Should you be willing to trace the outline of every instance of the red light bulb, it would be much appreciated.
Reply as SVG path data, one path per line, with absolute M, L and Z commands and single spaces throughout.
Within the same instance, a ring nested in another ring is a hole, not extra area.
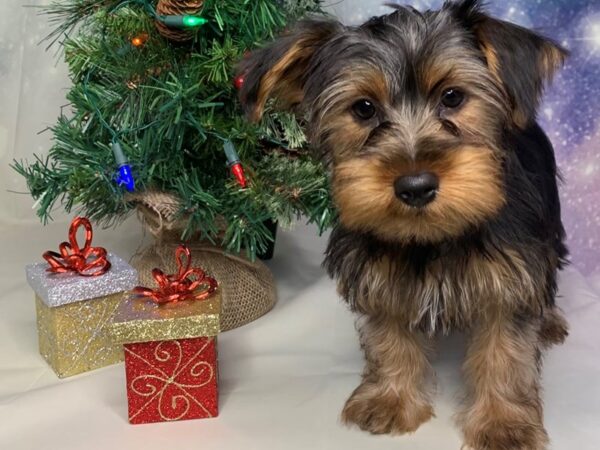
M 246 180 L 243 168 L 241 164 L 242 163 L 237 163 L 233 165 L 232 165 L 230 169 L 232 173 L 235 177 L 238 182 L 238 183 L 242 188 L 246 188 L 247 184 L 247 180 Z
M 240 90 L 242 88 L 245 81 L 245 77 L 243 73 L 242 75 L 237 76 L 234 80 L 234 87 L 238 90 Z

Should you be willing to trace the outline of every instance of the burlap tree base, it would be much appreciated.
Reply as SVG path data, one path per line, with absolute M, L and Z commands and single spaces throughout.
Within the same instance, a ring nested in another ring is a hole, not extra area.
M 238 327 L 253 321 L 270 311 L 276 303 L 276 289 L 272 274 L 266 265 L 259 261 L 251 261 L 241 256 L 228 254 L 219 247 L 202 242 L 193 240 L 185 243 L 190 248 L 193 258 L 192 265 L 200 267 L 219 281 L 222 297 L 221 330 L 226 331 Z M 141 285 L 154 287 L 154 280 L 151 274 L 153 268 L 158 267 L 166 273 L 177 273 L 177 268 L 174 256 L 175 250 L 180 243 L 179 237 L 186 220 L 176 215 L 179 208 L 177 198 L 169 194 L 156 192 L 131 195 L 127 200 L 136 202 L 143 222 L 156 239 L 153 245 L 141 252 L 132 262 L 134 267 L 139 271 Z

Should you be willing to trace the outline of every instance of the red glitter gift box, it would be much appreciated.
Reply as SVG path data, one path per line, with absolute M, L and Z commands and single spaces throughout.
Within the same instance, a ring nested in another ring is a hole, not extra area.
M 218 412 L 217 368 L 216 339 L 211 337 L 129 344 L 125 344 L 125 357 L 129 421 L 134 424 L 216 417 Z
M 182 267 L 178 275 L 165 275 L 156 268 L 153 272 L 159 289 L 136 288 L 136 292 L 143 297 L 130 297 L 120 305 L 113 319 L 111 330 L 114 341 L 124 345 L 129 419 L 130 423 L 135 424 L 215 417 L 218 413 L 218 380 L 216 338 L 219 331 L 221 296 L 215 280 L 205 276 L 201 270 L 180 266 Z M 182 252 L 186 252 L 189 261 L 189 250 L 183 247 L 178 250 L 177 256 L 181 264 Z M 196 276 L 195 282 L 188 279 L 191 274 Z

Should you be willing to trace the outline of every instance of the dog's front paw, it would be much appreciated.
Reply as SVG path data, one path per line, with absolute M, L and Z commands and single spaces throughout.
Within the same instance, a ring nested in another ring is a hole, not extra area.
M 433 409 L 428 403 L 424 402 L 419 403 L 406 401 L 400 396 L 391 393 L 382 394 L 379 386 L 373 383 L 364 383 L 358 387 L 347 401 L 342 413 L 342 421 L 348 425 L 356 425 L 363 430 L 375 434 L 401 434 L 414 432 L 422 424 L 434 416 Z
M 505 424 L 491 424 L 481 429 L 474 429 L 465 431 L 465 444 L 461 450 L 546 450 L 548 443 L 548 437 L 546 432 L 543 427 L 533 424 L 528 424 L 509 423 Z

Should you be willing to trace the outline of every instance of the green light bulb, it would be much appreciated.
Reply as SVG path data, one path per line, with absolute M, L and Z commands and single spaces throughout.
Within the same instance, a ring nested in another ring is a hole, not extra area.
M 206 19 L 201 17 L 188 15 L 184 15 L 182 19 L 183 26 L 189 28 L 197 27 L 205 24 L 209 21 Z
M 181 29 L 184 28 L 196 28 L 208 23 L 207 19 L 198 16 L 188 15 L 166 15 L 164 16 L 158 16 L 158 19 L 162 21 L 165 25 L 171 28 Z

